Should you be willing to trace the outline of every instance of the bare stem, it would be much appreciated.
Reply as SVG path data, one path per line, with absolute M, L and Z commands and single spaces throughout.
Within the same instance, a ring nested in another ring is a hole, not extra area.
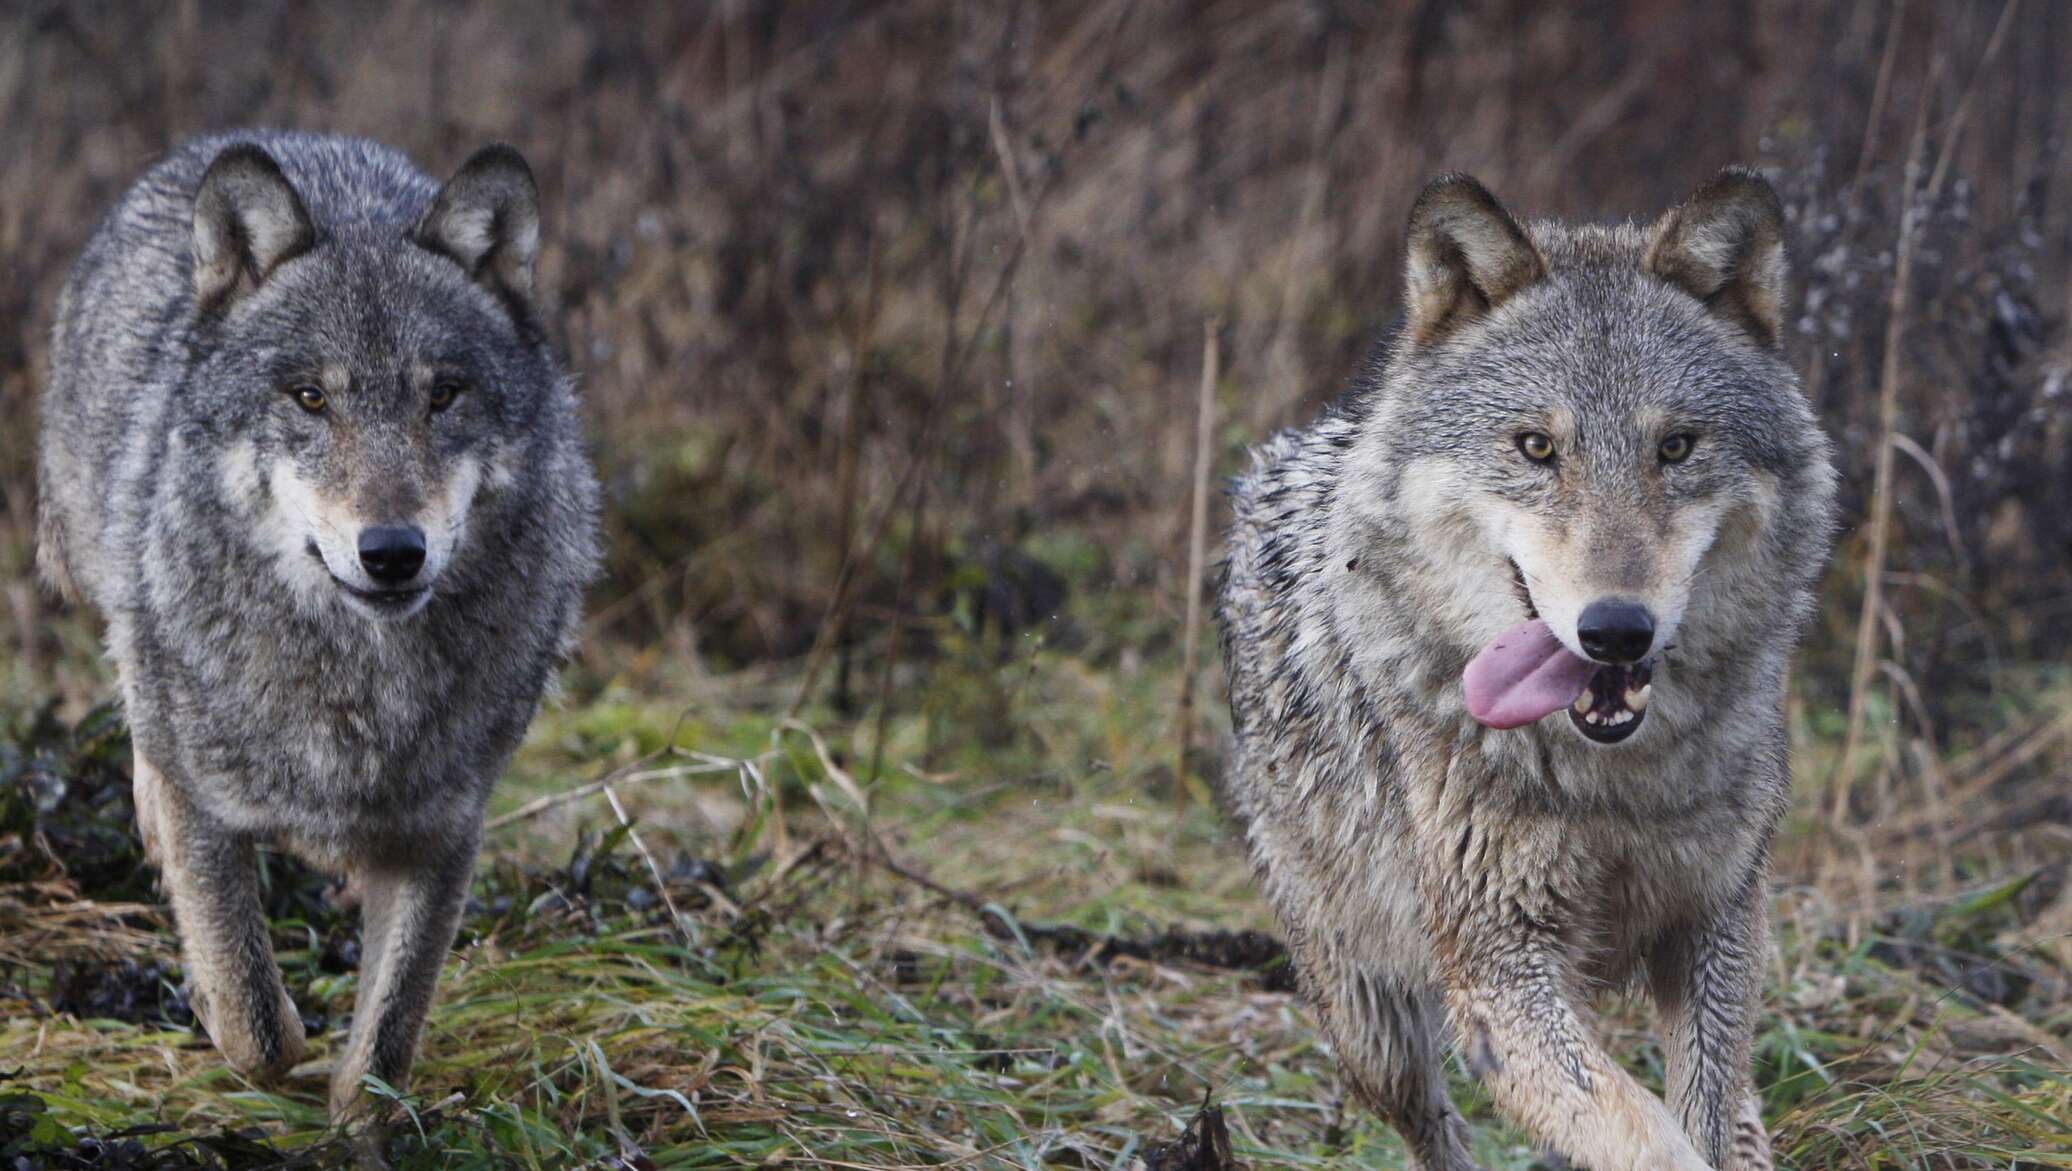
M 1214 320 L 1204 321 L 1203 359 L 1197 410 L 1183 646 L 1183 662 L 1174 771 L 1178 798 L 1183 804 L 1189 799 L 1191 779 L 1190 766 L 1194 727 L 1194 699 L 1199 651 L 1202 602 L 1202 584 L 1206 568 L 1208 502 L 1215 410 L 1215 388 L 1219 375 L 1218 325 Z
M 1865 556 L 1865 588 L 1856 637 L 1847 729 L 1837 773 L 1831 822 L 1838 827 L 1846 820 L 1857 755 L 1861 746 L 1867 696 L 1877 670 L 1877 626 L 1884 607 L 1882 589 L 1889 556 L 1893 506 L 1894 457 L 1903 439 L 1898 430 L 1898 404 L 1903 342 L 1907 325 L 1909 292 L 1921 224 L 1939 198 L 1981 82 L 2003 48 L 2020 0 L 2007 1 L 1948 124 L 1933 167 L 1924 182 L 1926 115 L 1936 70 L 1918 103 L 1902 185 L 1901 217 L 1880 375 L 1879 422 L 1869 523 L 1870 544 Z M 1881 802 L 1890 795 L 1881 770 L 1879 788 Z
M 1920 199 L 1928 93 L 1924 92 L 1918 101 L 1902 181 L 1900 220 L 1881 371 L 1878 430 L 1869 518 L 1869 543 L 1864 562 L 1864 592 L 1857 628 L 1846 734 L 1836 780 L 1831 820 L 1838 828 L 1846 823 L 1868 696 L 1876 672 L 1878 619 L 1883 605 L 1882 584 L 1889 551 L 1892 516 L 1892 487 L 1902 351 L 1919 218 L 1926 201 Z

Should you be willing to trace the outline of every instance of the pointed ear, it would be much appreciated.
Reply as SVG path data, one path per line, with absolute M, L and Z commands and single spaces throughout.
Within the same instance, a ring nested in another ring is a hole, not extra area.
M 518 150 L 504 144 L 491 144 L 474 153 L 443 188 L 412 233 L 415 241 L 458 262 L 474 279 L 523 304 L 529 303 L 539 242 L 538 192 L 531 170 Z
M 1687 292 L 1767 346 L 1779 346 L 1788 273 L 1784 252 L 1784 216 L 1781 203 L 1770 183 L 1754 170 L 1730 166 L 1655 224 L 1643 268 Z
M 301 199 L 272 157 L 262 148 L 249 142 L 224 148 L 205 173 L 195 196 L 193 219 L 193 276 L 197 306 L 204 311 L 213 311 L 256 289 L 281 263 L 307 250 L 315 242 L 315 228 Z
M 1411 337 L 1416 344 L 1429 344 L 1490 311 L 1547 274 L 1544 259 L 1516 221 L 1480 183 L 1464 173 L 1449 173 L 1432 180 L 1420 194 L 1410 214 L 1406 245 L 1406 305 Z

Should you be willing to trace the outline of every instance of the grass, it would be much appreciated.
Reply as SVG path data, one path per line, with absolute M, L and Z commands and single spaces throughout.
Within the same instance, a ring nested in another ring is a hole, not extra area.
M 500 793 L 472 909 L 447 969 L 410 1094 L 394 1094 L 390 1154 L 400 1167 L 1133 1167 L 1152 1145 L 1173 1140 L 1206 1098 L 1222 1106 L 1237 1157 L 1250 1167 L 1400 1167 L 1394 1136 L 1352 1104 L 1303 1007 L 1272 968 L 1209 967 L 1151 949 L 1145 959 L 1060 944 L 1050 925 L 1149 940 L 1162 928 L 1271 928 L 1231 829 L 1214 810 L 1173 798 L 1164 725 L 1178 687 L 1171 669 L 1109 672 L 1040 648 L 1006 658 L 991 717 L 948 695 L 886 722 L 885 776 L 867 779 L 872 719 L 778 725 L 782 675 L 683 684 L 687 714 L 597 687 L 543 716 Z M 124 825 L 120 724 L 100 713 L 77 724 L 22 720 L 0 774 L 13 809 L 0 843 L 0 1051 L 0 1150 L 82 1151 L 81 1139 L 155 1127 L 133 1140 L 170 1166 L 318 1166 L 344 1150 L 324 1126 L 322 1062 L 341 1037 L 354 986 L 349 923 L 321 899 L 321 881 L 275 859 L 267 888 L 282 965 L 305 1013 L 322 1019 L 302 1075 L 268 1088 L 236 1076 L 181 1016 L 172 936 L 111 824 Z M 2059 952 L 2033 931 L 2053 875 L 1964 856 L 1957 886 L 1869 917 L 1826 909 L 1822 888 L 1781 876 L 1777 959 L 1758 1043 L 1759 1073 L 1779 1152 L 1792 1167 L 2072 1168 L 2072 994 Z M 1638 1003 L 1608 1005 L 1605 1035 L 1636 1072 L 1659 1085 L 1659 1059 Z M 1461 1081 L 1486 1167 L 1525 1169 L 1535 1153 Z M 58 867 L 37 843 L 76 840 L 83 824 L 115 864 Z M 79 822 L 62 805 L 20 822 L 37 778 L 70 778 Z M 971 658 L 929 667 L 950 688 L 987 669 Z M 559 800 L 580 781 L 609 775 L 612 791 Z M 156 994 L 109 996 L 128 979 Z

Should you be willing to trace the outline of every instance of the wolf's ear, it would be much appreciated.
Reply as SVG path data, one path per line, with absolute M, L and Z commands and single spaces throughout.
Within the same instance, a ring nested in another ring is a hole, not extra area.
M 518 150 L 504 144 L 491 144 L 474 153 L 442 189 L 412 233 L 417 243 L 456 260 L 474 279 L 523 303 L 529 303 L 539 242 L 538 192 L 531 170 Z
M 1784 213 L 1778 196 L 1767 180 L 1753 170 L 1730 166 L 1655 223 L 1643 267 L 1684 290 L 1767 346 L 1779 345 L 1788 274 L 1784 251 Z
M 193 277 L 197 305 L 204 311 L 214 310 L 257 287 L 283 262 L 307 250 L 315 242 L 315 228 L 299 195 L 267 151 L 253 143 L 242 143 L 225 148 L 210 164 L 196 193 L 193 216 Z
M 1432 180 L 1420 194 L 1410 214 L 1406 245 L 1406 305 L 1411 337 L 1416 344 L 1427 344 L 1487 313 L 1546 274 L 1546 263 L 1523 229 L 1481 183 L 1463 173 L 1449 173 Z

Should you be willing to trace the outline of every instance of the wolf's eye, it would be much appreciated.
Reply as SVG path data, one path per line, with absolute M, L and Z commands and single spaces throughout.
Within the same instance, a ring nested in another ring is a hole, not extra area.
M 1690 455 L 1694 445 L 1694 437 L 1680 433 L 1668 436 L 1659 444 L 1659 456 L 1664 463 L 1680 463 Z
M 290 393 L 300 407 L 310 413 L 315 414 L 323 412 L 328 404 L 328 397 L 325 391 L 315 385 L 302 385 L 292 388 Z
M 1543 433 L 1537 432 L 1527 432 L 1519 435 L 1516 440 L 1518 448 L 1523 455 L 1537 463 L 1546 463 L 1551 461 L 1556 453 L 1552 438 Z
M 433 412 L 440 412 L 450 407 L 460 394 L 463 388 L 458 382 L 443 381 L 434 385 L 430 398 L 430 405 Z

